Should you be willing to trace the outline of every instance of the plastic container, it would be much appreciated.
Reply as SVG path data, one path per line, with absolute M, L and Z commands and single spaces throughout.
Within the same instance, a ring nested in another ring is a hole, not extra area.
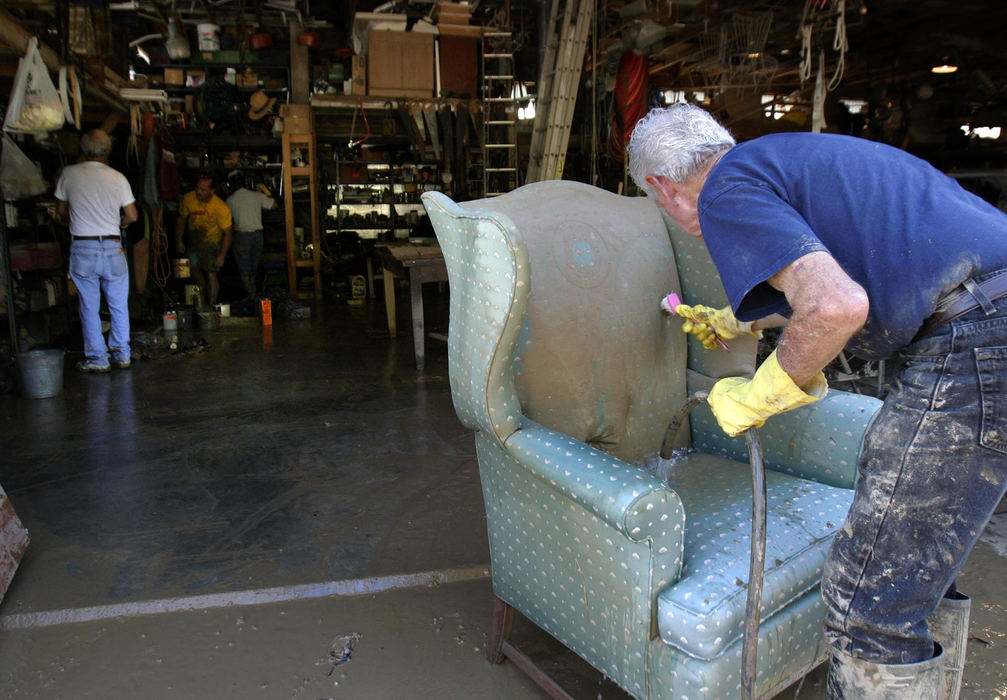
M 163 314 L 163 329 L 166 333 L 173 332 L 178 330 L 178 317 L 175 311 L 170 311 Z
M 63 349 L 43 349 L 14 354 L 14 358 L 19 387 L 23 395 L 28 398 L 47 398 L 55 396 L 61 393 L 63 384 L 63 373 L 65 353 Z
M 199 23 L 197 26 L 198 50 L 203 51 L 216 51 L 220 50 L 220 37 L 219 33 L 220 29 L 218 25 L 211 23 Z

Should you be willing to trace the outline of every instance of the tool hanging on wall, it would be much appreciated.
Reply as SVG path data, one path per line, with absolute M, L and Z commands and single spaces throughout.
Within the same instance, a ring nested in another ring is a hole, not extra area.
M 846 28 L 846 0 L 832 0 L 833 7 L 829 8 L 829 0 L 806 0 L 799 31 L 801 46 L 800 78 L 802 85 L 811 78 L 813 57 L 812 42 L 816 24 L 821 24 L 822 30 L 826 29 L 831 21 L 835 22 L 831 48 L 838 54 L 834 72 L 826 87 L 829 92 L 838 87 L 845 73 L 846 56 L 849 46 Z M 819 69 L 824 71 L 824 65 Z
M 382 133 L 386 136 L 391 136 L 396 134 L 398 130 L 393 114 L 394 107 L 391 101 L 386 101 L 384 107 L 385 108 L 384 115 L 382 122 Z
M 408 108 L 415 130 L 419 135 L 422 146 L 422 155 L 424 159 L 427 157 L 427 141 L 426 130 L 421 103 L 415 102 L 410 102 Z
M 427 131 L 429 133 L 434 154 L 436 160 L 440 162 L 442 150 L 441 147 L 437 122 L 435 105 L 431 103 L 425 103 L 422 108 L 422 112 Z
M 358 96 L 357 105 L 354 109 L 351 121 L 350 136 L 348 143 L 348 148 L 352 149 L 360 145 L 368 140 L 370 136 L 370 127 L 362 101 Z M 358 107 L 360 111 L 366 128 L 366 132 L 363 138 L 355 141 L 353 137 L 355 130 L 356 119 Z
M 422 135 L 419 131 L 408 106 L 400 102 L 397 108 L 398 118 L 404 126 L 410 137 L 413 147 L 418 153 L 422 154 L 424 149 L 424 144 Z

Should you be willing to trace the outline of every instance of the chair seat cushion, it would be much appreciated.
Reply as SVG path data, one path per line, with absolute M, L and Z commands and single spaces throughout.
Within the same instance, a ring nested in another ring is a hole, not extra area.
M 684 505 L 686 521 L 682 575 L 678 582 L 666 588 L 658 596 L 658 625 L 663 641 L 698 659 L 714 659 L 743 634 L 746 605 L 752 522 L 752 487 L 750 466 L 715 455 L 694 453 L 679 458 L 669 477 L 669 485 L 678 492 Z M 766 620 L 817 585 L 833 535 L 842 524 L 853 498 L 853 491 L 767 470 L 767 544 L 761 620 Z

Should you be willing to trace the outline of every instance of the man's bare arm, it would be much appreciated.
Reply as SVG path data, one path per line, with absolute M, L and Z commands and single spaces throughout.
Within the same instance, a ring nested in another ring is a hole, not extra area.
M 801 257 L 769 279 L 770 285 L 784 293 L 793 311 L 793 315 L 787 324 L 777 350 L 777 357 L 780 365 L 798 386 L 802 386 L 833 360 L 866 321 L 869 308 L 869 301 L 865 290 L 845 273 L 834 258 L 826 252 L 816 251 Z

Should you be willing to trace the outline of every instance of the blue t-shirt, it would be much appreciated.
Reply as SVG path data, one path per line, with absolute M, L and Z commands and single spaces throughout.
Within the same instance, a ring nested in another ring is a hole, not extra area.
M 784 296 L 765 281 L 797 259 L 812 251 L 828 251 L 869 296 L 870 310 L 865 327 L 848 342 L 850 352 L 869 359 L 884 359 L 911 341 L 940 298 L 971 276 L 1007 267 L 1007 216 L 922 160 L 894 147 L 853 137 L 826 134 L 790 133 L 765 136 L 734 146 L 711 171 L 699 197 L 698 209 L 703 238 L 719 271 L 733 309 L 740 320 L 752 320 L 774 313 L 790 314 Z

